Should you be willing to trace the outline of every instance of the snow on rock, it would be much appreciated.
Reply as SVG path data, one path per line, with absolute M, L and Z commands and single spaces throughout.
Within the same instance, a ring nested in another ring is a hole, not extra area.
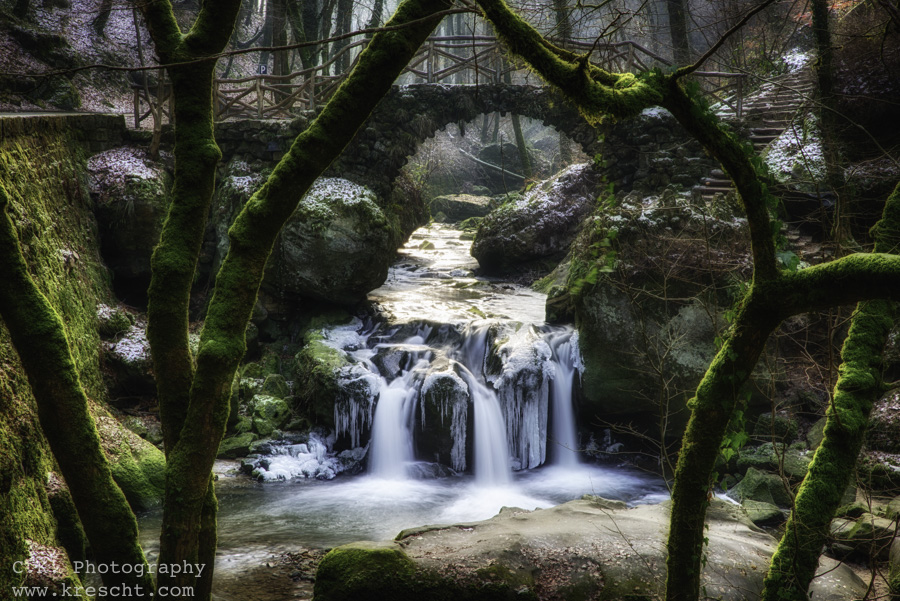
M 366 454 L 366 448 L 355 448 L 337 455 L 331 452 L 331 441 L 314 432 L 309 434 L 307 442 L 298 444 L 282 443 L 272 443 L 266 447 L 267 453 L 257 458 L 245 462 L 242 467 L 246 471 L 250 471 L 252 476 L 262 482 L 284 481 L 296 478 L 313 478 L 321 480 L 331 480 L 337 475 L 357 465 Z
M 589 164 L 578 164 L 565 169 L 552 178 L 533 187 L 518 199 L 505 203 L 486 216 L 481 223 L 472 246 L 471 254 L 478 260 L 482 268 L 488 271 L 500 271 L 515 265 L 564 253 L 574 238 L 582 221 L 591 211 L 595 203 L 595 175 Z

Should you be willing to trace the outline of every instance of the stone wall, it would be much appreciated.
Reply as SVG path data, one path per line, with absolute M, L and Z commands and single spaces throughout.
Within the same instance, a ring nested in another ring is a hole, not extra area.
M 687 133 L 671 114 L 664 109 L 652 108 L 644 111 L 639 117 L 605 126 L 603 141 L 598 144 L 607 179 L 615 185 L 616 191 L 637 191 L 643 194 L 657 194 L 671 184 L 682 185 L 686 191 L 701 183 L 702 179 L 710 174 L 711 170 L 718 167 L 718 162 L 707 156 L 699 142 Z

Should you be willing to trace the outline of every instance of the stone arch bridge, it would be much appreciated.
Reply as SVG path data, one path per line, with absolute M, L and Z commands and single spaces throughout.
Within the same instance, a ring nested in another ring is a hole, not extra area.
M 387 194 L 401 169 L 416 151 L 419 144 L 450 124 L 470 121 L 482 114 L 495 112 L 516 114 L 537 120 L 558 130 L 580 145 L 588 155 L 598 153 L 602 137 L 578 112 L 563 101 L 561 95 L 550 88 L 530 85 L 495 84 L 480 85 L 415 84 L 395 87 L 381 102 L 339 158 L 329 169 L 328 175 L 338 175 L 370 187 L 381 194 Z M 292 121 L 262 120 L 225 121 L 217 124 L 216 134 L 225 159 L 240 158 L 249 162 L 257 160 L 265 162 L 276 161 L 286 152 L 294 138 L 308 123 L 313 114 L 306 113 Z

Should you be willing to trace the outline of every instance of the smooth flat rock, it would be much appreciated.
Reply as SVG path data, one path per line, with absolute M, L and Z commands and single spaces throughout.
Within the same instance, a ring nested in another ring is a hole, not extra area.
M 394 542 L 363 542 L 336 548 L 323 560 L 317 575 L 315 599 L 324 601 L 391 598 L 395 601 L 422 599 L 646 599 L 662 597 L 665 575 L 665 536 L 668 526 L 668 504 L 640 506 L 628 509 L 623 504 L 593 497 L 574 501 L 552 508 L 532 511 L 506 507 L 496 516 L 485 521 L 445 526 L 429 526 L 403 531 Z M 707 596 L 732 601 L 758 599 L 769 559 L 775 548 L 776 540 L 753 525 L 739 506 L 715 500 L 709 512 L 707 563 L 703 573 Z M 812 599 L 834 601 L 854 599 L 865 593 L 865 585 L 846 567 L 824 557 L 820 567 L 824 575 L 813 582 Z

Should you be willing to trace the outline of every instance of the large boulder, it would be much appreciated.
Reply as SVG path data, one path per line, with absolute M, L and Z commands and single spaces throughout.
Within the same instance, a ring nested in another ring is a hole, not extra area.
M 104 261 L 117 278 L 150 282 L 150 257 L 159 237 L 169 204 L 168 189 L 170 185 L 170 178 L 163 164 L 151 160 L 144 149 L 133 147 L 120 147 L 96 154 L 89 159 L 87 166 L 89 176 L 90 194 L 95 203 L 95 212 L 100 230 L 101 246 Z
M 562 258 L 575 237 L 583 220 L 595 207 L 597 176 L 588 164 L 572 166 L 527 191 L 523 196 L 502 204 L 483 219 L 477 231 L 471 252 L 485 271 L 498 272 L 532 261 L 548 258 Z
M 585 366 L 583 377 L 586 418 L 632 422 L 633 426 L 659 437 L 659 423 L 667 424 L 667 436 L 678 437 L 687 419 L 686 403 L 717 352 L 717 341 L 726 331 L 729 319 L 725 311 L 740 293 L 740 279 L 750 276 L 751 264 L 746 248 L 747 223 L 721 202 L 707 203 L 671 186 L 658 196 L 644 197 L 637 192 L 604 198 L 587 220 L 566 261 L 565 278 L 565 288 L 551 287 L 548 313 L 574 314 Z M 766 401 L 758 393 L 753 401 Z
M 354 543 L 333 549 L 321 562 L 316 576 L 315 595 L 316 601 L 452 599 L 486 600 L 503 599 L 547 599 L 642 600 L 662 597 L 665 578 L 665 536 L 670 516 L 666 505 L 645 505 L 629 509 L 622 503 L 591 497 L 547 509 L 531 511 L 506 507 L 496 516 L 483 522 L 416 528 L 401 532 L 394 541 Z M 778 542 L 754 526 L 739 507 L 715 500 L 708 511 L 708 544 L 702 584 L 708 596 L 729 601 L 759 599 L 767 564 Z M 851 569 L 825 557 L 819 568 L 828 575 L 816 579 L 811 588 L 812 598 L 833 601 L 857 598 L 867 588 Z
M 429 207 L 432 217 L 442 213 L 446 222 L 458 222 L 474 217 L 485 217 L 490 211 L 491 196 L 478 196 L 467 194 L 452 194 L 435 197 L 430 203 Z
M 385 214 L 379 206 L 375 193 L 342 178 L 319 179 L 302 201 L 282 231 L 272 255 L 266 286 L 277 291 L 277 296 L 289 299 L 310 299 L 343 305 L 352 305 L 365 299 L 366 294 L 384 282 L 398 246 L 402 243 L 402 233 L 397 219 Z

